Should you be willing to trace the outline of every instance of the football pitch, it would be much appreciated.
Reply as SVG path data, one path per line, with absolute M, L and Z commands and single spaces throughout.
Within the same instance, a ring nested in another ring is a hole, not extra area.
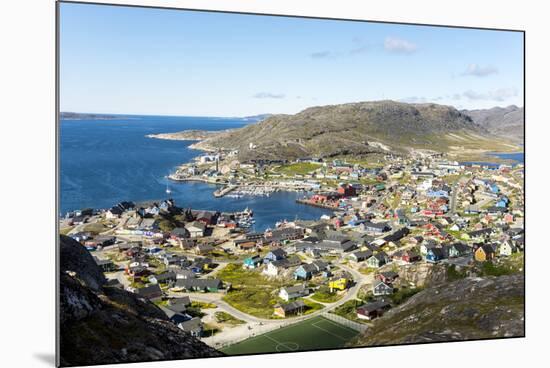
M 358 332 L 348 327 L 322 317 L 315 317 L 304 321 L 259 335 L 220 350 L 228 355 L 236 355 L 262 353 L 285 352 L 326 349 L 343 347 L 348 341 L 358 335 Z

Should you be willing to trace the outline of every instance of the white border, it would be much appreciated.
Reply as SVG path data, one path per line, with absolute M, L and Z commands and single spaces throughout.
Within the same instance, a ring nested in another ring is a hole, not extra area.
M 547 160 L 548 114 L 548 90 L 547 12 L 542 6 L 516 1 L 422 1 L 400 0 L 377 2 L 359 1 L 256 0 L 116 1 L 109 2 L 190 8 L 408 22 L 521 29 L 527 30 L 527 177 L 527 294 L 527 338 L 519 339 L 306 353 L 182 361 L 112 366 L 117 367 L 171 367 L 191 365 L 195 368 L 225 366 L 291 367 L 301 365 L 321 367 L 395 365 L 414 367 L 444 366 L 449 367 L 480 366 L 517 367 L 529 362 L 548 361 L 543 349 L 548 346 L 544 327 L 548 326 L 544 296 L 549 294 L 545 288 L 548 228 L 547 194 L 548 166 Z M 52 366 L 54 347 L 54 170 L 54 0 L 13 0 L 2 4 L 0 27 L 2 37 L 1 76 L 2 176 L 2 272 L 3 294 L 1 300 L 2 366 Z

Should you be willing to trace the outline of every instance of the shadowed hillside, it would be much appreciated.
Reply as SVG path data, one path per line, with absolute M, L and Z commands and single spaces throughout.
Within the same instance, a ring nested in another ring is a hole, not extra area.
M 60 247 L 60 346 L 61 352 L 60 361 L 62 366 L 89 365 L 115 363 L 219 356 L 223 354 L 187 334 L 168 321 L 166 316 L 157 306 L 126 291 L 104 286 L 103 275 L 90 254 L 77 242 L 67 236 L 61 236 Z

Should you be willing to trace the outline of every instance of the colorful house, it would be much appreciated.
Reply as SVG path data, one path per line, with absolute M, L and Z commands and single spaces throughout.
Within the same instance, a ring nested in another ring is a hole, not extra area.
M 495 252 L 492 246 L 488 244 L 484 244 L 477 248 L 477 249 L 474 254 L 475 260 L 479 262 L 486 262 L 484 261 L 492 260 L 495 256 Z
M 346 278 L 340 278 L 338 279 L 329 281 L 329 287 L 332 293 L 333 290 L 345 290 L 348 288 L 349 284 L 349 280 Z
M 258 267 L 262 264 L 262 258 L 257 255 L 254 256 L 246 258 L 243 262 L 243 268 L 254 269 Z
M 426 261 L 428 262 L 435 263 L 440 261 L 441 260 L 445 259 L 445 253 L 443 249 L 441 248 L 432 248 L 427 251 L 426 256 Z

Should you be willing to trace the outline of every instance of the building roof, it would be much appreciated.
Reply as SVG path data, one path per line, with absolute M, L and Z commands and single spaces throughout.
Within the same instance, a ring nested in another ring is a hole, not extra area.
M 285 312 L 286 313 L 299 309 L 303 308 L 305 307 L 305 303 L 301 300 L 300 300 L 285 304 L 279 304 L 274 307 L 281 307 Z
M 211 288 L 218 289 L 223 285 L 221 280 L 217 279 L 204 279 L 189 278 L 185 279 L 178 279 L 176 282 L 176 287 L 183 287 L 187 289 L 194 288 L 201 288 L 199 289 L 207 288 Z
M 284 287 L 280 290 L 287 290 L 285 291 L 289 294 L 295 293 L 304 292 L 306 291 L 306 288 L 304 284 L 299 284 L 301 285 L 296 285 L 288 287 Z
M 391 306 L 387 301 L 381 300 L 379 301 L 371 302 L 359 307 L 358 310 L 363 310 L 367 312 L 367 313 L 371 313 L 375 311 L 387 308 Z
M 153 297 L 157 295 L 162 295 L 162 291 L 159 285 L 157 284 L 152 284 L 154 285 L 147 286 L 143 288 L 138 288 L 135 293 L 139 296 L 142 297 L 148 298 Z

